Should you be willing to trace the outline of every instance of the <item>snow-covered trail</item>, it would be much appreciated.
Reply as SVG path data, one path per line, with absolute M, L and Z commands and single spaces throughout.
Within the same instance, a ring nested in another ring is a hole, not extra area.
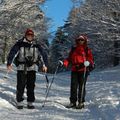
M 4 66 L 0 66 L 0 120 L 34 120 L 86 120 L 120 120 L 120 79 L 119 75 L 120 71 L 120 67 L 111 69 L 112 70 L 105 70 L 101 72 L 96 72 L 94 71 L 89 77 L 87 83 L 87 93 L 86 98 L 85 109 L 79 110 L 71 109 L 67 109 L 61 104 L 69 104 L 70 79 L 70 72 L 60 73 L 56 76 L 46 103 L 44 108 L 42 108 L 43 102 L 45 98 L 46 92 L 46 83 L 44 75 L 40 74 L 37 73 L 36 87 L 35 90 L 36 100 L 35 104 L 36 108 L 35 110 L 29 110 L 25 108 L 23 110 L 19 110 L 14 107 L 11 103 L 11 101 L 15 98 L 15 94 L 16 90 L 15 91 L 16 83 L 16 72 L 14 71 L 10 74 L 8 74 L 8 78 L 6 80 L 4 77 L 6 73 L 5 71 L 5 67 Z M 52 78 L 52 75 L 48 75 L 49 80 L 53 79 Z M 26 101 L 25 99 L 25 103 L 26 105 Z M 26 99 L 26 94 L 25 97 Z

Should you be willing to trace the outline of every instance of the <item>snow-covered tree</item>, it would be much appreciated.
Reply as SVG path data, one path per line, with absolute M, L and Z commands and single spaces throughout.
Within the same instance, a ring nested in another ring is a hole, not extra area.
M 7 53 L 9 49 L 15 41 L 19 39 L 23 36 L 24 32 L 27 28 L 31 28 L 35 31 L 35 35 L 38 41 L 39 42 L 45 46 L 48 47 L 48 40 L 47 42 L 48 37 L 47 30 L 48 26 L 47 24 L 48 20 L 47 19 L 44 15 L 43 11 L 40 8 L 40 4 L 44 4 L 42 3 L 46 1 L 44 0 L 15 0 L 17 1 L 11 0 L 2 0 L 2 2 L 0 4 L 0 30 L 1 28 L 0 35 L 1 36 L 0 38 L 2 46 L 0 49 L 1 49 L 0 55 L 2 59 L 2 62 L 5 62 L 5 60 Z
M 85 1 L 79 0 L 72 0 L 73 4 L 73 8 L 71 10 L 69 14 L 68 20 L 71 24 L 64 28 L 64 31 L 67 31 L 68 35 L 67 42 L 66 46 L 63 41 L 63 46 L 67 47 L 69 49 L 65 52 L 68 52 L 70 49 L 70 43 L 72 47 L 73 43 L 74 45 L 74 40 L 78 34 L 85 34 L 87 35 L 89 40 L 88 42 L 90 47 L 92 48 L 95 59 L 96 65 L 97 67 L 101 68 L 113 65 L 114 60 L 115 56 L 119 57 L 119 48 L 120 47 L 115 48 L 116 44 L 116 40 L 119 47 L 119 43 L 120 38 L 119 33 L 120 35 L 120 23 L 119 25 L 120 19 L 120 1 L 118 0 L 109 0 L 111 1 L 103 0 L 83 0 Z
M 116 54 L 114 48 L 114 42 L 118 41 L 120 39 L 119 36 L 119 25 L 118 25 L 120 20 L 119 17 L 120 13 L 119 10 L 120 12 L 119 4 L 120 6 L 120 1 L 116 0 L 115 1 L 113 0 L 109 1 L 103 0 L 99 1 L 95 0 L 86 0 L 86 2 L 81 9 L 79 16 L 86 20 L 86 19 L 88 20 L 88 24 L 91 24 L 86 27 L 90 29 L 85 31 L 88 35 L 93 44 L 93 48 L 95 55 L 96 61 L 100 67 L 112 64 L 114 55 Z
M 50 51 L 50 58 L 49 63 L 50 61 L 50 65 L 49 68 L 50 66 L 50 71 L 54 71 L 56 67 L 58 64 L 59 59 L 60 60 L 62 60 L 66 57 L 64 56 L 67 56 L 67 51 L 66 53 L 67 49 L 66 45 L 67 41 L 67 34 L 66 36 L 65 32 L 63 28 L 65 27 L 59 27 L 57 30 L 56 35 L 55 33 L 55 38 L 53 40 L 51 44 Z

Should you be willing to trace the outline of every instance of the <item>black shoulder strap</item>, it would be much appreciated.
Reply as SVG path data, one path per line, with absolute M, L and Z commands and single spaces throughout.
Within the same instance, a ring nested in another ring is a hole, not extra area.
M 74 46 L 71 47 L 71 52 L 73 53 L 76 47 Z
M 17 40 L 18 43 L 23 42 L 24 38 L 24 37 L 21 39 Z
M 85 50 L 86 57 L 88 57 L 88 47 L 86 47 Z
M 33 61 L 35 57 L 35 47 L 33 47 Z
M 23 49 L 24 47 L 24 60 L 26 56 L 26 51 L 24 46 Z

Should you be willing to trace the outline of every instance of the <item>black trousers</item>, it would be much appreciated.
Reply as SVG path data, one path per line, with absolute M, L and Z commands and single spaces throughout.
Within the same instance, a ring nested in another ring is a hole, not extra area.
M 88 73 L 87 71 L 84 78 L 84 72 L 71 72 L 71 82 L 70 97 L 70 102 L 72 103 L 76 103 L 78 100 L 79 103 L 84 102 L 85 102 L 86 88 L 86 83 L 88 75 Z
M 30 102 L 34 102 L 35 100 L 34 91 L 35 85 L 36 75 L 36 71 L 28 71 L 26 75 L 24 71 L 17 71 L 17 83 L 16 90 L 17 88 L 16 95 L 16 99 L 19 103 L 20 102 L 24 100 L 23 96 L 25 88 L 27 89 L 27 101 Z

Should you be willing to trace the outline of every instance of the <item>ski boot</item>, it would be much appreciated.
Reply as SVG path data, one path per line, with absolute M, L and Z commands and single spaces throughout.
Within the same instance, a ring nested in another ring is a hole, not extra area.
M 29 109 L 35 109 L 35 107 L 32 102 L 28 102 L 27 107 Z
M 17 102 L 17 109 L 23 109 L 23 102 Z
M 67 106 L 65 107 L 67 108 L 76 108 L 76 103 L 71 103 Z
M 76 107 L 76 109 L 80 109 L 84 108 L 84 103 L 82 102 L 83 103 L 79 103 Z

